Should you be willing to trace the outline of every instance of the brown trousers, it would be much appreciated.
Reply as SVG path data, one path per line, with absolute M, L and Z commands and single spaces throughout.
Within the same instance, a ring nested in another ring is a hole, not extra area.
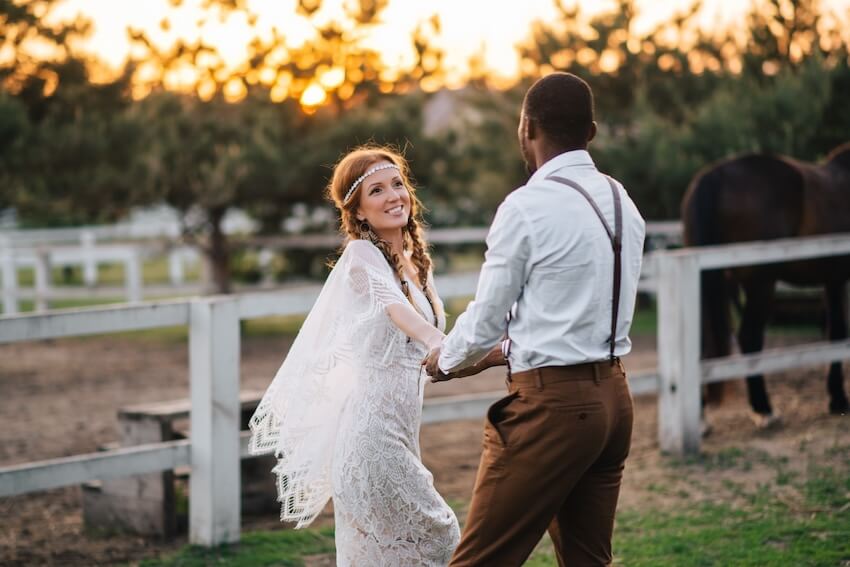
M 547 529 L 554 544 L 559 565 L 608 565 L 612 562 L 611 539 L 624 463 L 630 449 L 633 417 L 633 405 L 622 362 L 615 360 L 564 367 L 545 367 L 515 374 L 508 386 L 509 394 L 491 406 L 487 413 L 482 456 L 462 539 L 452 558 L 450 566 L 519 566 L 525 561 Z

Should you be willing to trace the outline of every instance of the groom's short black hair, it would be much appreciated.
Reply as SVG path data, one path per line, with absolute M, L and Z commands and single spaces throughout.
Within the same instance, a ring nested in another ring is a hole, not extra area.
M 581 148 L 586 147 L 594 118 L 594 104 L 592 91 L 588 83 L 572 73 L 557 72 L 548 75 L 535 82 L 525 95 L 523 106 L 526 116 L 535 122 L 544 132 L 549 139 L 566 149 Z

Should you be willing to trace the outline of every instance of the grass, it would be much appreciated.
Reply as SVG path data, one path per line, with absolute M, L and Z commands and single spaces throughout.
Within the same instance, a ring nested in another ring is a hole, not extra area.
M 304 565 L 303 556 L 334 552 L 333 528 L 326 528 L 318 530 L 289 530 L 254 532 L 243 534 L 240 543 L 236 545 L 207 549 L 195 546 L 186 546 L 173 555 L 141 562 L 140 567 L 204 567 L 208 566 L 253 567 L 275 566 L 296 567 Z
M 77 299 L 67 299 L 51 300 L 49 303 L 49 309 L 58 309 L 79 308 L 100 306 L 124 302 L 125 298 L 113 298 L 103 297 L 89 299 L 85 298 Z M 34 303 L 29 300 L 22 300 L 19 304 L 19 309 L 21 313 L 29 312 L 34 310 Z
M 241 338 L 286 337 L 294 338 L 304 321 L 304 317 L 296 316 L 270 317 L 241 321 Z M 101 339 L 104 337 L 117 338 L 125 340 L 135 340 L 147 343 L 188 343 L 188 327 L 184 326 L 165 327 L 136 331 L 110 333 L 106 335 L 93 335 L 74 338 L 80 341 Z
M 285 336 L 293 337 L 297 334 L 305 318 L 304 316 L 272 316 L 241 321 L 242 338 Z M 78 340 L 96 339 L 105 336 L 115 337 L 125 339 L 136 339 L 147 342 L 171 342 L 188 340 L 188 327 L 164 327 L 140 331 L 110 333 L 106 335 L 93 335 L 85 337 L 79 337 Z M 50 302 L 50 309 L 60 309 L 94 307 L 112 305 L 124 302 L 124 298 L 98 298 L 94 299 L 78 299 L 56 300 Z M 21 313 L 34 311 L 33 301 L 25 300 L 19 303 L 19 309 Z M 157 298 L 165 302 L 170 298 Z
M 657 313 L 654 301 L 639 301 L 639 306 L 634 315 L 631 331 L 631 336 L 655 336 L 657 329 Z M 168 258 L 163 257 L 143 261 L 142 274 L 144 285 L 169 284 Z M 450 263 L 454 271 L 476 270 L 481 266 L 481 251 L 476 245 L 467 250 L 462 247 L 452 251 Z M 123 264 L 99 264 L 98 269 L 98 286 L 121 286 L 125 285 Z M 59 267 L 53 269 L 51 274 L 54 285 L 76 287 L 83 287 L 82 267 L 74 266 L 66 269 Z M 796 324 L 792 325 L 770 325 L 769 334 L 780 336 L 819 336 L 821 332 L 817 324 L 807 325 Z M 123 297 L 95 300 L 54 301 L 49 305 L 52 309 L 87 306 L 123 302 Z M 463 312 L 472 297 L 447 300 L 446 307 L 448 314 L 448 329 L 451 329 L 456 316 Z M 257 332 L 263 334 L 291 333 L 291 325 L 289 321 L 263 323 L 256 326 Z M 18 272 L 18 285 L 29 289 L 34 286 L 34 272 L 32 268 L 20 268 Z M 200 278 L 199 264 L 185 270 L 184 276 L 185 282 L 197 282 Z M 22 312 L 31 311 L 33 307 L 31 302 L 23 301 L 20 308 Z
M 249 320 L 242 323 L 243 337 L 295 336 L 304 320 L 304 316 L 291 316 L 287 317 L 270 317 Z M 657 332 L 657 311 L 653 301 L 639 305 L 634 314 L 630 335 L 634 337 L 654 337 Z M 187 329 L 176 329 L 154 329 L 147 331 L 112 334 L 124 338 L 137 338 L 147 341 L 164 341 L 187 340 Z M 110 298 L 58 300 L 50 302 L 50 309 L 98 306 L 125 302 L 123 297 Z M 821 334 L 818 326 L 794 325 L 781 326 L 773 325 L 768 330 L 769 335 L 817 337 Z M 167 264 L 164 259 L 146 262 L 144 268 L 145 283 L 163 283 L 167 281 Z M 473 298 L 471 296 L 446 300 L 447 324 L 447 332 L 451 330 L 458 316 L 462 313 Z M 121 265 L 100 266 L 99 282 L 104 285 L 114 284 L 119 285 L 124 283 Z M 82 285 L 80 269 L 73 269 L 71 285 Z M 20 301 L 19 308 L 21 312 L 33 311 L 34 306 L 32 301 Z M 27 278 L 31 278 L 31 271 L 20 270 L 22 285 Z M 187 274 L 188 279 L 192 279 L 193 274 Z M 164 301 L 168 298 L 157 298 Z
M 850 564 L 850 457 L 839 468 L 812 466 L 805 482 L 795 483 L 795 477 L 783 470 L 786 462 L 757 454 L 751 463 L 739 449 L 733 448 L 695 463 L 697 473 L 721 469 L 746 470 L 750 466 L 761 463 L 777 468 L 776 486 L 793 485 L 804 496 L 801 508 L 793 509 L 774 496 L 769 485 L 762 485 L 746 495 L 745 505 L 726 502 L 687 503 L 687 494 L 682 494 L 684 504 L 676 510 L 625 510 L 618 513 L 613 543 L 615 564 L 640 567 L 657 566 L 697 567 L 722 566 L 759 567 L 800 565 L 831 567 Z M 557 563 L 550 542 L 545 537 L 526 565 L 534 567 L 554 567 Z M 670 461 L 675 469 L 683 464 Z
M 169 263 L 166 257 L 142 261 L 142 276 L 144 285 L 170 284 Z M 123 263 L 100 263 L 97 268 L 98 275 L 97 280 L 99 286 L 124 286 L 125 278 Z M 53 285 L 79 287 L 84 285 L 82 268 L 78 266 L 71 266 L 66 269 L 57 266 L 51 269 L 51 280 Z M 33 268 L 18 268 L 18 283 L 20 287 L 30 288 L 34 287 L 35 276 Z M 198 281 L 200 277 L 200 269 L 196 263 L 191 267 L 184 268 L 184 281 L 188 283 Z
M 657 311 L 654 305 L 646 307 L 636 308 L 633 319 L 632 326 L 630 332 L 630 336 L 655 336 L 657 332 Z
M 270 317 L 247 320 L 242 323 L 243 337 L 295 336 L 304 320 L 304 316 L 289 316 L 285 317 Z M 655 307 L 650 305 L 635 311 L 630 336 L 640 336 L 654 337 L 657 332 L 657 320 Z M 169 341 L 186 340 L 187 330 L 178 331 L 174 329 L 153 329 L 148 331 L 111 334 L 125 338 L 139 338 L 146 341 L 155 340 Z M 50 301 L 50 309 L 100 306 L 124 302 L 124 298 L 100 298 L 96 299 L 74 299 Z M 447 319 L 447 332 L 451 330 L 458 315 L 462 313 L 472 298 L 449 299 L 446 303 Z M 770 335 L 816 336 L 820 332 L 816 327 L 794 326 L 792 327 L 770 327 Z M 20 312 L 32 311 L 35 307 L 31 301 L 21 301 Z M 168 298 L 157 298 L 162 301 Z
M 644 514 L 629 512 L 621 514 L 618 520 L 614 553 L 621 564 L 639 566 L 662 565 L 695 566 L 728 565 L 753 566 L 786 565 L 835 566 L 850 558 L 850 524 L 846 515 L 842 519 L 836 512 L 802 516 L 789 514 L 784 506 L 776 503 L 762 502 L 747 510 L 735 509 L 729 506 L 706 504 L 689 511 L 677 514 L 662 513 Z
M 258 337 L 285 336 L 294 337 L 298 333 L 305 318 L 304 316 L 273 316 L 242 321 L 242 331 L 243 337 Z
M 618 513 L 613 542 L 615 565 L 642 567 L 656 566 L 697 567 L 724 566 L 753 567 L 792 566 L 832 567 L 850 564 L 850 448 L 841 447 L 842 462 L 835 467 L 811 466 L 807 481 L 793 485 L 804 497 L 801 509 L 793 509 L 774 496 L 769 485 L 762 485 L 748 495 L 745 505 L 722 502 L 686 503 L 674 510 L 625 510 Z M 303 556 L 333 552 L 333 531 L 329 528 L 317 530 L 287 530 L 245 533 L 239 546 L 224 546 L 210 551 L 188 545 L 173 555 L 141 563 L 146 567 L 219 565 L 224 566 L 302 565 Z M 747 456 L 740 449 L 732 448 L 707 459 L 686 465 L 671 459 L 668 464 L 676 471 L 683 466 L 695 466 L 694 474 L 706 473 L 718 469 L 746 469 Z M 525 565 L 532 567 L 553 567 L 557 564 L 550 540 L 546 535 Z M 757 454 L 754 462 L 782 468 L 786 463 Z M 452 502 L 455 509 L 463 508 L 462 502 Z

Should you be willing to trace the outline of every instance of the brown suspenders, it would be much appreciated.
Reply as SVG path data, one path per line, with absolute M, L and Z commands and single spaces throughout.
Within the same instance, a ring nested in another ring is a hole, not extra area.
M 611 333 L 608 340 L 609 344 L 609 357 L 612 363 L 615 359 L 614 351 L 615 347 L 621 284 L 622 218 L 622 210 L 621 199 L 615 183 L 610 177 L 606 177 L 611 188 L 614 203 L 615 223 L 614 232 L 609 226 L 597 204 L 582 186 L 571 180 L 557 176 L 550 176 L 545 179 L 566 185 L 578 191 L 590 204 L 603 226 L 610 241 L 614 255 Z M 511 317 L 510 311 L 506 320 L 506 337 L 502 344 L 502 351 L 506 361 L 508 372 L 508 381 L 510 381 L 511 372 L 509 359 L 510 351 L 510 339 L 508 333 L 508 329 Z
M 617 325 L 621 283 L 622 220 L 622 209 L 620 196 L 615 183 L 610 177 L 606 177 L 611 189 L 614 203 L 615 225 L 613 233 L 599 207 L 583 187 L 571 180 L 556 176 L 550 176 L 545 179 L 558 182 L 573 188 L 583 195 L 590 204 L 601 222 L 609 238 L 614 254 L 614 262 L 612 308 L 611 334 L 608 340 L 610 345 L 609 356 L 612 361 L 615 359 L 614 352 L 616 340 L 616 329 Z

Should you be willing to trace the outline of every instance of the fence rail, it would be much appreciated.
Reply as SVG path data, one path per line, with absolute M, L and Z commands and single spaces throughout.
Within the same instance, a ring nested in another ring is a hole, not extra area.
M 700 442 L 701 384 L 758 372 L 784 370 L 801 366 L 805 362 L 813 364 L 850 359 L 850 349 L 847 342 L 820 343 L 753 354 L 720 358 L 700 362 L 701 327 L 700 316 L 700 275 L 702 270 L 728 268 L 817 259 L 850 254 L 850 234 L 829 235 L 685 249 L 656 253 L 654 262 L 658 284 L 659 422 L 659 442 L 662 450 L 677 454 L 698 452 Z
M 306 314 L 319 293 L 318 285 L 295 290 L 61 311 L 51 313 L 0 317 L 0 344 L 36 340 L 183 325 L 189 325 L 190 424 L 191 440 L 153 444 L 0 468 L 0 496 L 7 496 L 117 476 L 140 474 L 189 464 L 193 470 L 190 479 L 190 542 L 207 545 L 238 541 L 240 520 L 239 459 L 247 456 L 247 436 L 239 431 L 239 321 L 260 316 Z M 699 451 L 700 388 L 703 383 L 729 379 L 744 374 L 777 370 L 850 358 L 850 341 L 804 345 L 755 354 L 700 361 L 699 279 L 700 270 L 850 254 L 850 234 L 824 237 L 657 253 L 654 264 L 659 287 L 658 370 L 630 375 L 631 390 L 636 394 L 659 392 L 659 443 L 663 450 L 679 453 Z M 501 392 L 427 399 L 422 417 L 425 423 L 480 417 Z M 468 297 L 475 291 L 477 273 L 437 277 L 437 284 L 445 298 Z
M 139 304 L 63 310 L 40 314 L 0 316 L 0 344 L 185 325 L 189 326 L 190 423 L 191 439 L 187 441 L 158 443 L 0 468 L 0 496 L 9 496 L 101 479 L 147 473 L 189 464 L 192 470 L 190 478 L 190 541 L 204 546 L 238 541 L 240 520 L 240 478 L 239 459 L 247 456 L 247 440 L 239 431 L 239 363 L 240 349 L 239 320 L 259 317 L 306 314 L 317 297 L 321 287 L 314 285 L 286 291 L 144 303 Z M 428 401 L 424 419 L 429 422 L 479 415 L 488 402 L 485 396 L 478 400 Z M 437 281 L 445 298 L 468 296 L 476 290 L 477 274 L 438 276 Z
M 0 497 L 16 495 L 79 484 L 93 480 L 102 480 L 171 469 L 190 464 L 190 439 L 181 440 L 135 446 L 11 466 L 0 469 Z
M 3 310 L 6 315 L 17 314 L 21 299 L 34 299 L 36 312 L 46 312 L 52 299 L 123 295 L 127 302 L 137 302 L 156 293 L 173 295 L 186 292 L 185 265 L 198 264 L 203 268 L 202 255 L 196 248 L 184 245 L 168 245 L 178 239 L 148 238 L 131 240 L 137 235 L 129 226 L 113 226 L 27 231 L 0 231 L 0 266 Z M 265 279 L 271 279 L 270 264 L 274 250 L 332 250 L 341 244 L 341 237 L 337 234 L 310 234 L 273 237 L 250 237 L 249 246 L 261 248 L 260 265 L 266 272 Z M 430 243 L 441 246 L 484 242 L 488 229 L 484 227 L 432 229 L 427 235 Z M 652 247 L 663 247 L 681 242 L 682 226 L 677 220 L 647 223 L 647 235 Z M 167 255 L 170 287 L 145 287 L 142 270 L 143 259 Z M 52 267 L 81 266 L 85 287 L 82 291 L 64 286 L 55 286 L 51 279 Z M 124 271 L 124 288 L 94 289 L 98 282 L 98 266 L 103 264 L 121 264 Z M 20 268 L 31 268 L 35 272 L 33 289 L 19 287 L 16 274 Z M 205 293 L 209 269 L 201 269 L 201 283 L 190 286 L 191 294 Z M 641 282 L 641 291 L 653 292 L 655 282 L 649 278 Z M 115 239 L 125 239 L 120 243 L 103 243 Z

